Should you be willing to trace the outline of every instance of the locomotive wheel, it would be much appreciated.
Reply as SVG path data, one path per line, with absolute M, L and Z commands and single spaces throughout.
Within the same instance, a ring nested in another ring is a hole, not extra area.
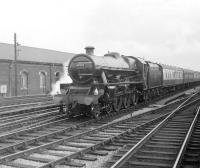
M 135 93 L 134 93 L 130 95 L 130 101 L 132 106 L 135 106 Z
M 148 104 L 149 100 L 149 96 L 148 92 L 145 92 L 144 95 L 144 100 L 145 104 Z
M 125 109 L 129 107 L 130 105 L 130 94 L 128 94 L 124 96 L 123 101 L 124 107 Z
M 68 109 L 66 105 L 61 105 L 60 107 L 60 111 L 58 112 L 67 113 L 68 113 Z
M 65 106 L 61 104 L 59 110 L 59 112 L 63 113 L 64 111 L 64 107 L 62 106 Z
M 135 94 L 135 98 L 134 105 L 136 106 L 138 104 L 139 98 L 139 96 L 136 92 Z
M 156 91 L 157 90 L 153 89 L 153 97 L 156 97 Z
M 106 106 L 105 110 L 107 114 L 113 113 L 112 112 L 112 105 L 109 103 L 104 106 Z
M 122 100 L 123 102 L 122 98 L 123 100 L 122 96 L 117 96 L 119 97 L 115 97 L 114 100 L 113 107 L 114 111 L 119 112 L 122 106 Z
M 91 113 L 93 118 L 98 119 L 100 118 L 100 114 L 101 114 L 100 110 L 100 106 L 97 104 L 91 104 Z
M 66 105 L 65 111 L 67 115 L 69 118 L 73 118 L 74 114 L 73 112 L 72 105 L 70 103 L 67 107 Z
M 72 111 L 68 110 L 67 112 L 67 116 L 70 118 L 73 118 L 74 115 Z
M 128 100 L 127 104 L 128 102 L 128 107 L 132 106 L 131 105 L 131 94 L 128 94 Z
M 160 96 L 160 89 L 157 89 L 157 95 Z
M 134 92 L 131 96 L 131 104 L 134 106 L 136 106 L 138 103 L 139 98 L 137 94 L 135 93 Z

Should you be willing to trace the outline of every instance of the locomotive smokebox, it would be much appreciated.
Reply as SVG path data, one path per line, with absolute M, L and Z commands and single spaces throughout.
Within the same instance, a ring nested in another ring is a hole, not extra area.
M 87 55 L 94 55 L 94 49 L 96 49 L 92 46 L 87 46 L 86 48 L 85 46 L 85 51 Z

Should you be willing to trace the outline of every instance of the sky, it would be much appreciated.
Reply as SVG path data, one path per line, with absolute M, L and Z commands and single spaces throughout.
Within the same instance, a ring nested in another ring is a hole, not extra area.
M 84 46 L 94 46 L 96 55 L 102 56 L 109 51 L 119 52 L 124 55 L 131 55 L 141 57 L 154 62 L 162 63 L 200 71 L 200 0 L 0 0 L 0 42 L 7 43 L 13 43 L 13 35 L 16 31 L 18 43 L 22 45 L 50 49 L 60 51 L 75 53 L 84 53 Z

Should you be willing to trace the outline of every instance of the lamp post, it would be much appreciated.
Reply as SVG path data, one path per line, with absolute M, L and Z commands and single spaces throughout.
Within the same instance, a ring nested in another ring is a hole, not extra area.
M 18 89 L 17 85 L 18 87 L 17 78 L 17 40 L 16 33 L 14 33 L 14 69 L 15 73 L 14 71 L 15 77 L 15 83 L 14 81 L 15 85 L 15 96 L 19 95 L 18 94 L 18 92 L 17 87 Z

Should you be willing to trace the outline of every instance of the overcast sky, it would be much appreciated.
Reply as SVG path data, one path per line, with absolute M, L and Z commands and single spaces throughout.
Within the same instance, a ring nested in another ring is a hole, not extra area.
M 102 55 L 109 51 L 116 51 L 122 54 L 143 57 L 148 60 L 169 64 L 200 71 L 200 0 L 0 0 L 0 42 L 9 43 L 13 43 L 13 33 L 16 32 L 18 37 L 18 42 L 23 45 L 69 52 L 76 53 L 84 52 L 84 46 L 91 45 L 95 47 L 95 54 Z

